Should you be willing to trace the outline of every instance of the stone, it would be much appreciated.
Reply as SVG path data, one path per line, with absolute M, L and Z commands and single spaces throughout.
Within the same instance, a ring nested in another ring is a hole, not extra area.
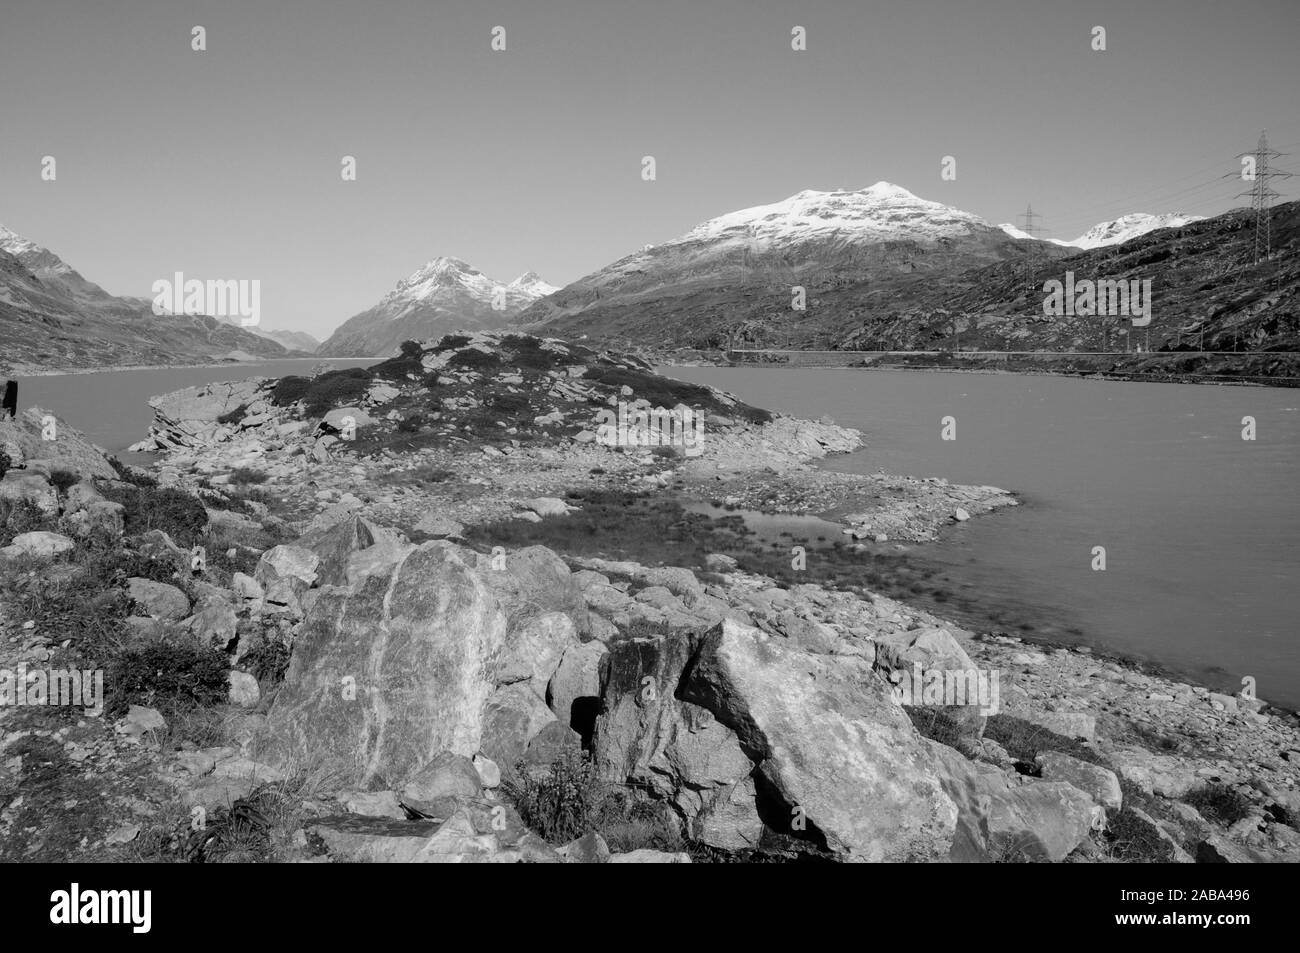
M 60 510 L 57 490 L 42 474 L 9 468 L 0 479 L 0 501 L 14 505 L 24 504 L 32 506 L 45 515 L 51 517 L 57 516 Z
M 524 503 L 525 507 L 541 517 L 564 516 L 569 512 L 569 507 L 563 500 L 556 498 L 544 498 L 531 499 Z
M 434 538 L 458 538 L 462 536 L 465 528 L 463 524 L 453 519 L 434 513 L 426 513 L 417 523 L 413 529 L 418 532 Z
M 1057 780 L 1067 782 L 1092 797 L 1095 802 L 1110 810 L 1120 810 L 1122 803 L 1122 793 L 1119 779 L 1115 773 L 1101 766 L 1084 761 L 1056 751 L 1039 752 L 1035 759 L 1041 770 L 1041 778 L 1050 781 Z
M 228 699 L 230 704 L 243 708 L 253 708 L 257 706 L 260 700 L 260 689 L 257 679 L 252 675 L 245 672 L 232 670 L 229 674 L 229 686 Z
M 407 779 L 443 750 L 468 757 L 481 753 L 501 765 L 514 766 L 538 732 L 555 717 L 544 702 L 547 685 L 572 635 L 572 621 L 554 616 L 582 598 L 562 560 L 541 546 L 508 554 L 505 570 L 494 569 L 491 557 L 443 540 L 411 547 L 403 559 L 385 573 L 364 577 L 351 589 L 329 582 L 339 578 L 339 553 L 355 551 L 359 534 L 371 535 L 363 521 L 355 520 L 316 539 L 322 584 L 296 635 L 291 663 L 269 712 L 265 756 L 275 764 L 311 763 L 336 774 L 340 784 L 364 788 L 377 778 Z
M 238 618 L 233 608 L 227 605 L 218 604 L 209 606 L 201 610 L 185 622 L 190 632 L 202 642 L 217 648 L 226 649 L 238 634 Z
M 118 474 L 101 451 L 87 440 L 83 434 L 69 426 L 55 415 L 39 407 L 31 407 L 11 419 L 0 414 L 0 446 L 11 445 L 17 447 L 23 460 L 45 460 L 50 472 L 67 471 L 84 478 L 118 479 Z M 45 419 L 47 415 L 56 417 L 52 440 L 44 439 L 51 431 L 46 428 Z
M 611 853 L 605 841 L 599 833 L 591 832 L 568 843 L 557 849 L 557 853 L 568 863 L 580 863 L 587 864 L 608 862 Z
M 263 553 L 254 572 L 254 578 L 265 587 L 272 581 L 279 579 L 291 579 L 297 582 L 295 589 L 299 592 L 311 586 L 317 579 L 316 567 L 320 564 L 320 557 L 313 551 L 304 547 L 295 545 L 278 545 Z
M 599 640 L 585 643 L 568 645 L 548 684 L 546 701 L 560 722 L 582 734 L 589 734 L 594 724 L 596 710 L 599 704 L 601 663 L 608 650 Z
M 458 796 L 476 798 L 482 795 L 483 789 L 479 775 L 472 761 L 467 757 L 447 751 L 438 753 L 415 774 L 401 790 L 401 802 L 422 811 L 424 806 L 443 798 Z
M 130 705 L 127 714 L 115 726 L 115 731 L 133 741 L 140 741 L 152 733 L 159 734 L 165 731 L 167 727 L 167 723 L 165 719 L 157 710 L 137 705 Z
M 127 580 L 129 597 L 151 617 L 165 621 L 178 621 L 189 616 L 190 605 L 189 600 L 181 590 L 173 586 L 140 577 L 133 577 Z
M 1016 712 L 1023 719 L 1067 738 L 1096 741 L 1096 716 L 1080 712 L 1048 712 L 1032 710 L 1027 712 Z
M 68 537 L 58 533 L 42 531 L 34 531 L 20 534 L 14 537 L 10 545 L 0 549 L 0 556 L 12 559 L 24 557 L 39 558 L 52 558 L 75 549 L 75 542 Z

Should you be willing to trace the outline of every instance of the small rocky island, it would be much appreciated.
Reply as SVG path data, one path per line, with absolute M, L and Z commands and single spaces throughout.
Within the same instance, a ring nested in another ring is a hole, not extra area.
M 1032 645 L 1005 633 L 976 631 L 911 605 L 880 552 L 894 541 L 924 543 L 951 525 L 1017 503 L 1007 491 L 896 476 L 835 474 L 816 465 L 824 456 L 861 451 L 870 438 L 832 423 L 778 416 L 707 387 L 668 379 L 637 358 L 522 334 L 479 333 L 404 344 L 396 356 L 368 368 L 208 385 L 154 398 L 155 423 L 134 450 L 156 455 L 147 467 L 112 459 L 36 408 L 0 426 L 0 860 L 646 863 L 777 861 L 1267 862 L 1300 860 L 1300 719 L 1253 696 L 1216 694 L 1080 650 Z M 839 531 L 802 544 L 751 525 L 750 514 L 817 516 Z M 60 696 L 70 672 L 79 675 L 77 705 Z

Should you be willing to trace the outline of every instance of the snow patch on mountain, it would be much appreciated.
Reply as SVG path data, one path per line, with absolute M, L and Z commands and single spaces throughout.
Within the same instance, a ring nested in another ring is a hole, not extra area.
M 1182 226 L 1194 222 L 1203 220 L 1205 216 L 1171 213 L 1154 215 L 1146 213 L 1132 213 L 1110 221 L 1097 224 L 1082 235 L 1071 241 L 1052 239 L 1045 240 L 1058 246 L 1075 247 L 1085 250 L 1121 244 L 1157 229 Z M 1019 239 L 1034 239 L 1035 237 L 1010 224 L 1002 224 L 997 226 L 1012 237 Z
M 981 217 L 921 198 L 899 186 L 883 181 L 864 189 L 828 191 L 804 190 L 780 202 L 735 211 L 706 221 L 669 245 L 742 240 L 754 250 L 797 243 L 833 240 L 869 243 L 897 240 L 928 241 L 961 236 L 992 227 Z

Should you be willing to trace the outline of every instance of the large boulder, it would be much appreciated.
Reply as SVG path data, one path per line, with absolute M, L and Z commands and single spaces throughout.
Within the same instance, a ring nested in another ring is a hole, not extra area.
M 269 712 L 267 757 L 278 763 L 311 763 L 336 773 L 339 783 L 363 788 L 380 778 L 391 788 L 410 780 L 441 751 L 471 757 L 481 752 L 507 768 L 522 757 L 530 741 L 555 717 L 545 705 L 546 689 L 568 646 L 578 642 L 573 621 L 562 613 L 573 585 L 561 559 L 540 546 L 507 555 L 502 563 L 444 540 L 406 547 L 394 565 L 348 581 L 346 563 L 365 555 L 358 536 L 376 537 L 369 525 L 355 519 L 316 539 L 321 586 L 309 603 L 286 678 Z
M 669 800 L 697 837 L 732 851 L 755 844 L 764 824 L 780 833 L 812 841 L 817 846 L 848 860 L 931 860 L 948 855 L 958 813 L 929 766 L 925 748 L 902 709 L 893 703 L 886 685 L 860 658 L 815 655 L 789 647 L 788 641 L 726 619 L 704 635 L 687 633 L 611 644 L 602 682 L 602 706 L 593 741 L 597 767 L 606 779 L 631 782 Z
M 1105 814 L 1089 795 L 1064 781 L 1023 781 L 992 766 L 968 760 L 954 748 L 927 740 L 932 763 L 946 793 L 959 808 L 957 830 L 948 859 L 954 862 L 988 862 L 998 860 L 1060 861 L 1083 842 L 1091 831 L 1100 827 Z
M 34 531 L 16 535 L 10 545 L 0 549 L 0 556 L 12 559 L 24 557 L 41 558 L 52 558 L 76 548 L 73 540 L 59 533 L 40 531 Z
M 19 505 L 24 504 L 34 507 L 46 516 L 54 517 L 59 515 L 58 492 L 42 473 L 12 469 L 7 471 L 0 480 L 0 502 Z
M 47 462 L 50 472 L 64 471 L 73 472 L 84 478 L 93 477 L 117 479 L 118 475 L 103 453 L 86 439 L 83 434 L 65 424 L 63 420 L 38 407 L 32 407 L 11 419 L 0 415 L 0 447 L 9 446 L 17 448 L 25 460 L 41 460 Z M 46 417 L 54 417 L 53 427 L 46 427 Z

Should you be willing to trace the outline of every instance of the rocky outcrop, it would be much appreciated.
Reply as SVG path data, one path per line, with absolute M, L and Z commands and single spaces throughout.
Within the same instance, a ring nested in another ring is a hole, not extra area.
M 702 835 L 730 848 L 754 843 L 765 824 L 850 860 L 924 860 L 947 855 L 957 813 L 927 765 L 921 741 L 883 683 L 860 658 L 815 656 L 786 646 L 762 631 L 725 620 L 704 636 L 690 634 L 620 643 L 611 648 L 594 743 L 599 768 L 611 779 L 646 784 L 661 790 Z
M 286 681 L 270 711 L 268 756 L 278 763 L 312 763 L 336 773 L 343 783 L 362 787 L 382 781 L 399 784 L 413 777 L 440 751 L 470 757 L 480 753 L 508 767 L 522 756 L 529 742 L 556 717 L 546 704 L 547 688 L 567 649 L 578 644 L 576 617 L 582 607 L 565 565 L 549 551 L 535 547 L 510 554 L 499 561 L 442 540 L 417 547 L 380 539 L 359 520 L 297 543 L 320 557 L 314 569 L 323 584 L 309 593 L 308 606 Z

